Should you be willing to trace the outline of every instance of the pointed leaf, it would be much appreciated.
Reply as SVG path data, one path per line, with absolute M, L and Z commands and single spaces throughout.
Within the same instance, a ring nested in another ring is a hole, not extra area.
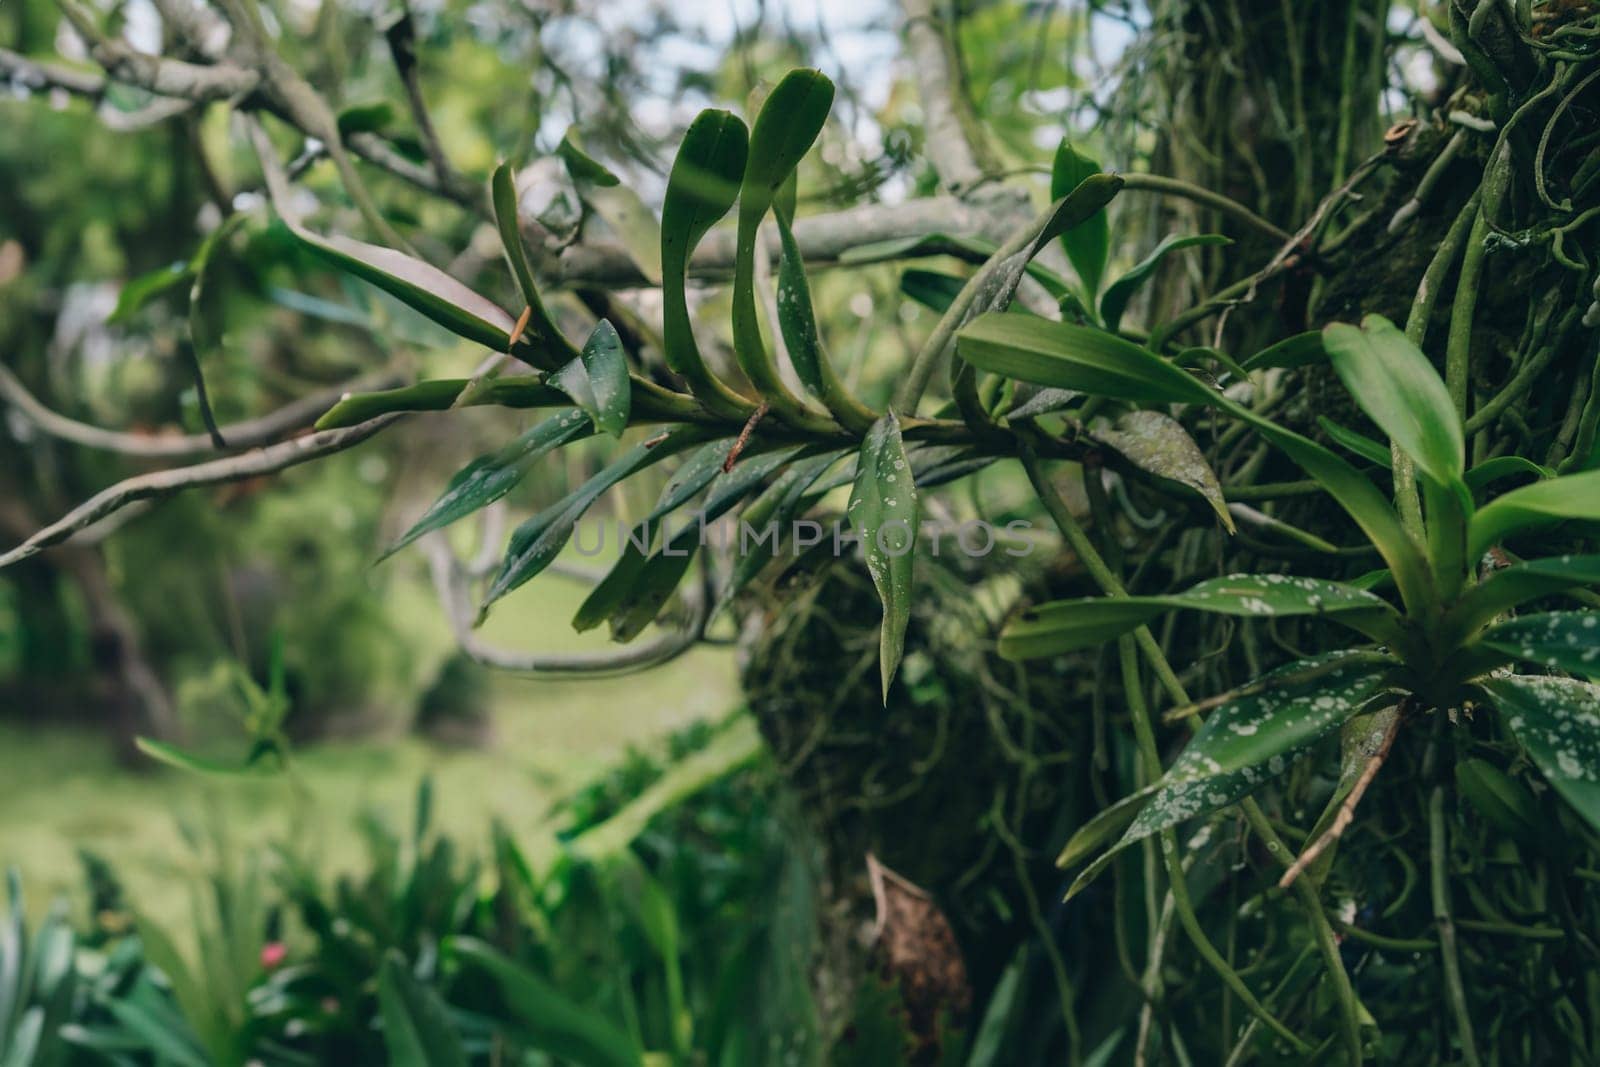
M 292 233 L 311 250 L 340 269 L 373 284 L 456 335 L 498 351 L 505 351 L 514 322 L 504 310 L 436 267 L 398 251 L 340 236 L 322 237 L 279 213 Z
M 569 411 L 544 420 L 496 452 L 478 458 L 454 475 L 444 492 L 406 533 L 384 552 L 382 558 L 387 558 L 426 534 L 443 528 L 502 498 L 521 482 L 536 461 L 548 453 L 589 434 L 592 430 L 589 422 L 578 411 Z
M 1217 477 L 1198 446 L 1180 423 L 1166 414 L 1151 410 L 1137 410 L 1126 413 L 1117 420 L 1114 429 L 1098 429 L 1093 436 L 1113 449 L 1133 465 L 1162 479 L 1177 483 L 1199 494 L 1212 508 L 1227 531 L 1233 532 L 1234 524 Z
M 1226 236 L 1215 234 L 1187 235 L 1170 234 L 1164 238 L 1145 258 L 1107 287 L 1100 301 L 1101 318 L 1107 330 L 1115 331 L 1120 324 L 1122 316 L 1132 298 L 1157 269 L 1168 254 L 1189 247 L 1226 245 L 1232 243 Z
M 1274 617 L 1324 615 L 1364 633 L 1388 635 L 1397 616 L 1393 608 L 1374 595 L 1348 584 L 1279 574 L 1250 575 L 1240 574 L 1204 581 L 1179 594 L 1138 597 L 1096 597 L 1051 602 L 1022 612 L 1001 631 L 998 648 L 1006 659 L 1019 660 L 1059 654 L 1097 645 L 1129 632 L 1169 610 L 1186 609 L 1246 617 Z
M 1600 584 L 1600 555 L 1566 555 L 1522 562 L 1496 571 L 1466 593 L 1451 614 L 1453 632 L 1463 637 L 1505 612 L 1525 602 L 1571 589 Z
M 1481 684 L 1501 713 L 1507 725 L 1535 765 L 1554 788 L 1592 828 L 1600 832 L 1600 687 L 1575 679 L 1510 675 L 1486 680 Z
M 315 427 L 319 431 L 353 426 L 383 415 L 404 412 L 443 411 L 452 408 L 471 379 L 428 379 L 402 388 L 347 395 L 316 422 Z M 478 390 L 467 406 L 500 406 L 517 409 L 567 407 L 572 402 L 568 396 L 531 375 L 480 381 Z
M 509 162 L 502 162 L 494 171 L 491 180 L 491 199 L 502 247 L 530 315 L 518 348 L 527 347 L 530 363 L 543 369 L 558 368 L 577 356 L 576 350 L 561 332 L 544 306 L 521 234 L 513 168 Z
M 583 201 L 608 224 L 645 280 L 658 285 L 662 278 L 661 229 L 653 213 L 634 190 L 622 184 L 616 175 L 584 151 L 577 127 L 569 127 L 557 150 Z
M 1098 295 L 1109 252 L 1109 220 L 1103 208 L 1062 235 L 1062 244 L 1091 302 Z M 1051 181 L 1051 198 L 1057 200 L 1073 191 L 1086 179 L 1101 172 L 1098 162 L 1079 152 L 1064 138 L 1058 146 L 1052 166 Z
M 453 937 L 448 943 L 448 951 L 468 966 L 482 972 L 495 983 L 511 1012 L 514 1034 L 535 1049 L 552 1054 L 564 1061 L 594 1067 L 642 1067 L 642 1057 L 628 1034 L 599 1011 L 578 1004 L 526 968 L 515 963 L 485 943 L 466 937 Z
M 179 260 L 168 265 L 135 277 L 124 284 L 119 293 L 117 302 L 107 321 L 111 325 L 120 325 L 131 319 L 136 312 L 163 294 L 191 281 L 195 274 L 190 261 Z
M 1345 323 L 1330 324 L 1323 331 L 1323 344 L 1333 368 L 1363 411 L 1416 463 L 1418 471 L 1444 490 L 1459 488 L 1464 468 L 1464 432 L 1446 386 L 1425 355 L 1402 331 L 1380 315 L 1367 315 L 1359 328 Z
M 1536 463 L 1521 456 L 1507 455 L 1487 460 L 1465 471 L 1464 480 L 1469 488 L 1476 492 L 1499 480 L 1520 475 L 1529 475 L 1537 479 L 1548 479 L 1557 477 L 1557 472 L 1551 468 Z
M 1509 656 L 1542 666 L 1591 677 L 1600 675 L 1600 611 L 1556 612 L 1523 616 L 1494 626 L 1484 633 L 1481 643 Z
M 1263 369 L 1294 369 L 1323 362 L 1326 356 L 1321 332 L 1313 330 L 1290 336 L 1256 353 L 1242 362 L 1242 367 L 1248 371 Z
M 712 431 L 696 426 L 683 426 L 635 445 L 580 487 L 523 523 L 513 531 L 506 555 L 486 597 L 480 615 L 499 599 L 546 569 L 569 540 L 578 521 L 605 491 L 635 473 L 705 441 Z
M 1377 441 L 1342 426 L 1323 416 L 1318 416 L 1317 423 L 1334 443 L 1357 456 L 1385 469 L 1389 469 L 1392 463 L 1392 455 L 1389 448 Z
M 221 351 L 226 327 L 226 302 L 216 293 L 218 250 L 227 248 L 227 242 L 249 216 L 235 211 L 204 242 L 190 265 L 194 278 L 190 293 L 188 316 L 190 338 L 189 361 L 199 414 L 215 446 L 220 449 L 227 447 L 210 404 L 203 371 L 203 365 Z
M 837 374 L 822 346 L 800 249 L 792 231 L 789 214 L 781 209 L 775 212 L 781 247 L 776 290 L 777 320 L 791 363 L 806 388 L 823 403 L 841 424 L 854 432 L 863 432 L 876 420 L 876 415 L 853 397 Z
M 991 313 L 978 318 L 958 333 L 957 354 L 981 369 L 1034 384 L 1143 403 L 1216 403 L 1216 394 L 1192 376 L 1142 347 L 1099 329 L 1029 317 Z
M 628 369 L 620 338 L 608 320 L 601 318 L 587 339 L 579 357 L 552 373 L 547 380 L 549 384 L 565 393 L 588 414 L 597 429 L 619 438 L 626 428 L 631 411 L 632 392 Z
M 466 1067 L 468 1059 L 445 1006 L 436 993 L 420 984 L 410 972 L 399 953 L 392 948 L 385 956 L 379 972 L 378 997 L 388 1061 L 394 1067 Z
M 1116 845 L 1077 877 L 1067 896 L 1077 893 L 1124 849 L 1153 834 L 1235 803 L 1280 774 L 1293 762 L 1385 691 L 1385 666 L 1360 653 L 1338 652 L 1290 664 L 1273 671 L 1215 710 L 1159 782 L 1159 786 Z
M 858 470 L 846 513 L 861 540 L 867 567 L 884 608 L 880 638 L 880 663 L 884 702 L 902 653 L 906 629 L 909 622 L 913 560 L 918 528 L 917 491 L 901 437 L 899 422 L 892 410 L 875 424 L 863 442 L 858 459 Z
M 1600 470 L 1541 481 L 1516 489 L 1497 498 L 1477 511 L 1470 521 L 1468 558 L 1476 560 L 1489 548 L 1511 535 L 1528 530 L 1544 528 L 1566 520 L 1600 521 Z
M 835 86 L 820 71 L 798 68 L 787 73 L 772 90 L 751 128 L 749 154 L 740 190 L 733 293 L 732 328 L 736 358 L 753 386 L 781 418 L 805 419 L 805 408 L 784 383 L 762 338 L 755 296 L 754 267 L 758 230 L 777 193 L 820 134 L 832 104 Z

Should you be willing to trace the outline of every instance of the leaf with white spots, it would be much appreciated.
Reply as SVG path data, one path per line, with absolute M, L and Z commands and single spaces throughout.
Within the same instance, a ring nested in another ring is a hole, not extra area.
M 1055 655 L 1097 645 L 1129 632 L 1169 610 L 1188 609 L 1248 617 L 1323 615 L 1381 641 L 1390 639 L 1398 615 L 1383 599 L 1349 584 L 1278 574 L 1228 576 L 1204 581 L 1181 593 L 1159 596 L 1106 598 L 1098 597 L 1051 602 L 1023 612 L 1001 632 L 998 651 L 1007 659 L 1020 660 Z
M 1179 422 L 1168 415 L 1154 410 L 1135 410 L 1122 415 L 1111 429 L 1098 429 L 1092 434 L 1096 439 L 1111 448 L 1136 467 L 1164 480 L 1177 483 L 1199 494 L 1213 509 L 1226 530 L 1233 533 L 1234 521 L 1228 510 L 1218 478 L 1198 446 Z
M 1137 813 L 1124 836 L 1076 879 L 1068 893 L 1069 899 L 1103 870 L 1119 852 L 1153 834 L 1236 803 L 1283 772 L 1304 753 L 1385 692 L 1388 664 L 1364 653 L 1343 651 L 1292 663 L 1264 676 L 1215 709 L 1160 781 L 1148 803 Z
M 910 613 L 912 570 L 918 518 L 917 493 L 897 418 L 891 410 L 875 423 L 864 440 L 858 458 L 856 478 L 848 506 L 849 519 L 860 537 L 869 573 L 884 605 L 880 639 L 880 663 L 884 700 L 901 657 Z
M 1556 790 L 1591 826 L 1600 831 L 1600 687 L 1578 680 L 1548 676 L 1511 676 L 1492 678 L 1481 684 L 1534 764 Z
M 1505 654 L 1543 667 L 1559 669 L 1591 677 L 1600 675 L 1600 612 L 1554 612 L 1523 616 L 1492 627 L 1482 637 L 1482 644 Z
M 619 335 L 609 321 L 601 319 L 591 333 L 578 357 L 550 375 L 548 383 L 564 392 L 589 415 L 596 428 L 618 438 L 626 428 L 631 411 L 631 382 Z
M 1564 555 L 1526 561 L 1498 570 L 1468 592 L 1451 612 L 1452 619 L 1463 633 L 1470 633 L 1489 621 L 1525 602 L 1577 587 L 1600 585 L 1600 555 Z

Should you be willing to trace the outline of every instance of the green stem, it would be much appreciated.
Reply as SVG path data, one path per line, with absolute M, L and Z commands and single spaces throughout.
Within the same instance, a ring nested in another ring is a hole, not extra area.
M 1478 1067 L 1479 1062 L 1472 1031 L 1470 1014 L 1463 985 L 1451 912 L 1447 859 L 1448 850 L 1444 814 L 1445 793 L 1443 783 L 1433 787 L 1429 800 L 1430 858 L 1430 882 L 1434 918 L 1437 930 L 1447 1001 L 1455 1023 L 1464 1063 L 1469 1067 Z
M 1244 205 L 1220 194 L 1178 179 L 1145 173 L 1118 172 L 1125 182 L 1123 189 L 1144 191 L 1186 199 L 1214 209 L 1280 244 L 1287 244 L 1293 239 L 1292 235 L 1254 212 Z
M 1295 891 L 1315 931 L 1316 940 L 1332 981 L 1341 1016 L 1341 1037 L 1350 1065 L 1361 1063 L 1359 1008 L 1330 926 L 1315 889 L 1302 879 L 1295 882 Z M 1124 598 L 1128 595 L 1045 475 L 1036 456 L 1023 441 L 1020 460 L 1037 496 L 1086 570 L 1108 596 Z M 1148 627 L 1142 626 L 1133 632 L 1133 640 L 1168 693 L 1181 705 L 1191 701 Z M 1251 829 L 1265 842 L 1268 852 L 1285 868 L 1293 863 L 1293 855 L 1253 799 L 1246 798 L 1239 804 Z M 1199 730 L 1198 718 L 1190 718 L 1191 730 Z

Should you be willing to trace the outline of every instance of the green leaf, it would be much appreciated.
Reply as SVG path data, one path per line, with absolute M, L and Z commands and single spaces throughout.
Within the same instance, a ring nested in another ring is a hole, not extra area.
M 1485 632 L 1481 640 L 1483 644 L 1506 655 L 1541 666 L 1592 677 L 1600 674 L 1600 611 L 1556 612 L 1527 615 L 1498 624 Z
M 589 422 L 578 411 L 569 411 L 544 420 L 496 452 L 475 459 L 452 478 L 445 491 L 407 532 L 384 552 L 380 559 L 389 557 L 426 534 L 443 528 L 502 498 L 521 482 L 536 461 L 548 453 L 589 434 L 591 430 Z
M 751 128 L 748 158 L 740 190 L 732 313 L 732 330 L 736 357 L 752 385 L 778 416 L 790 421 L 812 422 L 802 402 L 783 383 L 775 362 L 762 339 L 755 296 L 754 265 L 759 227 L 779 190 L 820 134 L 831 108 L 835 86 L 819 70 L 799 69 L 790 71 L 771 91 Z
M 579 357 L 551 374 L 546 382 L 568 395 L 591 419 L 596 428 L 618 438 L 627 427 L 631 409 L 632 392 L 628 369 L 620 338 L 609 320 L 601 319 L 590 334 Z
M 540 573 L 551 564 L 570 538 L 577 522 L 601 494 L 626 478 L 688 448 L 703 443 L 712 431 L 699 426 L 683 426 L 635 445 L 593 477 L 558 502 L 535 515 L 514 530 L 505 557 L 480 610 L 480 618 L 494 602 Z
M 1324 416 L 1317 416 L 1318 424 L 1334 443 L 1363 459 L 1387 470 L 1392 466 L 1392 456 L 1390 449 L 1381 443 L 1338 424 Z
M 1419 472 L 1447 492 L 1461 489 L 1464 466 L 1464 431 L 1445 384 L 1421 350 L 1402 331 L 1380 315 L 1367 315 L 1359 327 L 1337 322 L 1323 329 L 1323 344 L 1333 368 L 1363 411 L 1414 461 Z
M 1235 527 L 1216 474 L 1193 439 L 1178 421 L 1163 413 L 1151 410 L 1134 410 L 1118 418 L 1113 429 L 1097 429 L 1092 433 L 1095 439 L 1107 445 L 1134 466 L 1167 481 L 1176 483 L 1200 495 L 1212 508 L 1227 531 L 1232 533 Z
M 821 344 L 801 251 L 792 232 L 789 215 L 782 209 L 775 212 L 781 247 L 776 289 L 777 320 L 791 363 L 806 388 L 823 403 L 841 424 L 855 433 L 863 432 L 876 420 L 876 415 L 853 397 L 837 374 Z
M 497 351 L 505 351 L 514 322 L 505 311 L 438 268 L 395 250 L 338 235 L 326 237 L 316 234 L 280 211 L 280 216 L 293 235 L 315 253 L 343 271 L 371 283 L 454 334 Z
M 226 325 L 226 302 L 214 292 L 217 288 L 216 269 L 218 248 L 226 248 L 228 241 L 249 216 L 237 211 L 228 217 L 201 245 L 190 265 L 194 278 L 190 293 L 188 316 L 190 339 L 189 362 L 199 413 L 215 447 L 222 449 L 227 447 L 210 404 L 203 372 L 203 364 L 221 351 Z
M 348 395 L 319 419 L 314 428 L 320 431 L 352 426 L 386 414 L 405 412 L 443 411 L 452 408 L 471 379 L 429 379 L 395 389 Z M 572 403 L 566 394 L 531 376 L 520 376 L 480 381 L 478 389 L 466 406 L 501 406 L 516 409 L 567 407 Z
M 1146 257 L 1107 287 L 1100 301 L 1101 319 L 1106 329 L 1112 331 L 1117 329 L 1128 304 L 1141 287 L 1155 272 L 1168 254 L 1189 247 L 1226 245 L 1233 243 L 1226 236 L 1209 234 L 1183 236 L 1172 234 L 1162 239 Z
M 1458 792 L 1494 826 L 1503 833 L 1520 841 L 1535 842 L 1542 836 L 1542 825 L 1534 798 L 1526 787 L 1497 767 L 1482 759 L 1470 758 L 1459 761 L 1454 769 Z
M 549 314 L 541 298 L 520 230 L 513 168 L 509 162 L 501 162 L 492 173 L 490 189 L 496 225 L 506 258 L 529 312 L 529 318 L 516 350 L 519 356 L 526 355 L 533 366 L 548 370 L 561 366 L 577 357 L 577 351 L 562 333 Z
M 195 276 L 190 262 L 179 260 L 169 265 L 141 275 L 130 280 L 120 290 L 117 303 L 107 321 L 112 325 L 120 325 L 127 322 L 135 313 L 164 293 L 190 281 Z
M 1530 600 L 1559 593 L 1577 587 L 1600 585 L 1600 555 L 1565 555 L 1517 563 L 1494 572 L 1481 583 L 1468 591 L 1448 616 L 1451 634 L 1462 639 L 1502 613 Z
M 378 998 L 383 1024 L 383 1035 L 389 1063 L 394 1067 L 466 1067 L 468 1059 L 443 1002 L 434 991 L 423 986 L 414 978 L 400 953 L 392 949 L 385 954 L 379 973 Z
M 1485 461 L 1467 470 L 1464 475 L 1464 480 L 1470 489 L 1477 492 L 1498 480 L 1519 475 L 1531 475 L 1539 480 L 1557 477 L 1557 471 L 1517 455 L 1504 455 Z
M 743 122 L 727 111 L 709 109 L 701 112 L 686 131 L 669 175 L 661 217 L 661 249 L 664 355 L 669 366 L 686 380 L 692 392 L 715 413 L 728 418 L 744 418 L 754 408 L 716 379 L 705 365 L 694 336 L 686 300 L 686 274 L 690 255 L 712 226 L 728 212 L 738 194 L 748 155 L 748 133 Z
M 897 418 L 891 410 L 875 423 L 862 443 L 847 514 L 860 539 L 868 570 L 884 608 L 880 636 L 880 665 L 884 702 L 902 654 L 906 629 L 909 622 L 914 550 L 918 531 L 918 500 L 912 471 L 906 455 Z
M 454 937 L 447 943 L 450 953 L 493 980 L 514 1016 L 515 1036 L 532 1048 L 585 1067 L 642 1067 L 642 1058 L 631 1037 L 601 1013 L 572 1001 L 543 979 L 515 963 L 484 943 L 468 937 Z
M 1067 895 L 1075 895 L 1124 849 L 1153 834 L 1235 803 L 1287 770 L 1287 766 L 1384 692 L 1386 666 L 1361 653 L 1338 652 L 1293 663 L 1267 674 L 1216 708 L 1168 771 L 1118 843 L 1080 874 Z
M 620 178 L 604 165 L 587 153 L 581 143 L 581 135 L 576 126 L 569 126 L 556 150 L 556 154 L 562 161 L 573 181 L 603 187 L 614 187 L 620 185 Z
M 355 133 L 379 132 L 392 123 L 394 119 L 394 108 L 386 100 L 374 103 L 350 106 L 340 111 L 337 116 L 337 128 L 343 138 Z
M 136 737 L 135 746 L 145 755 L 153 760 L 183 771 L 215 776 L 233 776 L 276 773 L 278 768 L 267 766 L 259 760 L 259 754 L 252 754 L 252 758 L 238 762 L 226 762 L 195 755 L 168 743 L 145 737 Z
M 606 222 L 647 281 L 659 285 L 662 278 L 662 231 L 653 213 L 634 190 L 622 184 L 617 176 L 583 150 L 578 129 L 570 126 L 557 150 L 583 201 Z
M 1062 234 L 1062 244 L 1092 303 L 1099 291 L 1109 252 L 1109 220 L 1103 208 Z M 1057 200 L 1072 192 L 1086 179 L 1101 172 L 1099 163 L 1078 151 L 1064 138 L 1056 150 L 1051 173 L 1051 198 Z
M 901 275 L 899 288 L 902 294 L 908 298 L 941 314 L 948 310 L 966 284 L 965 278 L 944 272 L 919 269 L 907 269 Z
M 1489 548 L 1511 535 L 1554 525 L 1566 520 L 1600 521 L 1600 471 L 1590 471 L 1537 482 L 1514 490 L 1497 498 L 1477 511 L 1469 525 L 1468 558 L 1476 560 Z
M 1294 369 L 1323 362 L 1326 358 L 1321 331 L 1313 330 L 1290 336 L 1256 353 L 1242 362 L 1242 367 L 1248 371 L 1263 369 Z
M 1131 342 L 1098 329 L 1024 316 L 988 313 L 961 329 L 957 343 L 958 355 L 982 370 L 1041 385 L 1143 403 L 1183 403 L 1216 404 L 1216 395 L 1202 383 L 1155 354 Z
M 1013 661 L 1055 655 L 1100 644 L 1129 632 L 1169 610 L 1186 609 L 1245 617 L 1325 616 L 1382 640 L 1390 635 L 1398 615 L 1390 605 L 1374 595 L 1348 584 L 1279 574 L 1240 574 L 1203 581 L 1183 593 L 1138 597 L 1095 597 L 1051 602 L 1022 612 L 1002 630 L 998 646 L 1002 656 Z
M 1575 679 L 1510 675 L 1486 680 L 1481 685 L 1504 718 L 1505 723 L 1544 777 L 1593 829 L 1600 831 L 1600 687 Z
M 1256 427 L 1259 433 L 1306 470 L 1349 513 L 1384 557 L 1409 605 L 1426 604 L 1432 593 L 1426 562 L 1384 496 L 1351 465 L 1327 449 L 1215 391 L 1147 349 L 1097 329 L 1018 316 L 990 314 L 978 319 L 958 334 L 958 354 L 980 368 L 1024 381 L 1142 403 L 1193 403 L 1219 407 Z
M 842 450 L 832 450 L 793 462 L 741 512 L 738 549 L 733 570 L 720 593 L 712 614 L 714 619 L 727 608 L 739 591 L 753 579 L 776 555 L 778 544 L 772 537 L 763 537 L 763 528 L 769 524 L 779 531 L 806 505 L 808 489 L 844 454 Z M 748 542 L 745 533 L 746 527 L 750 532 Z

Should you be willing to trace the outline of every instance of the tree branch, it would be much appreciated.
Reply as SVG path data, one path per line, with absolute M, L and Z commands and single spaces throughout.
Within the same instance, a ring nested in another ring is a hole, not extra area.
M 946 188 L 957 193 L 969 191 L 987 176 L 981 161 L 984 155 L 979 129 L 966 97 L 954 47 L 942 18 L 933 11 L 936 0 L 904 0 L 904 33 L 924 115 L 925 151 Z
M 869 204 L 797 220 L 793 229 L 807 266 L 837 265 L 847 253 L 890 241 L 921 237 L 935 237 L 918 255 L 957 254 L 966 257 L 971 253 L 953 244 L 939 242 L 938 236 L 977 237 L 998 242 L 1010 234 L 1019 216 L 1028 211 L 1026 193 L 1010 189 L 1005 194 L 973 203 L 952 196 L 913 200 L 897 204 Z M 562 252 L 554 278 L 561 284 L 622 288 L 648 285 L 621 245 L 596 243 L 571 246 Z M 719 229 L 702 242 L 690 262 L 691 276 L 719 280 L 731 276 L 734 259 L 734 233 Z M 853 264 L 905 257 L 904 250 L 850 259 Z
M 190 488 L 244 480 L 276 472 L 357 445 L 400 419 L 400 415 L 385 415 L 348 428 L 310 434 L 243 455 L 219 459 L 192 466 L 154 472 L 126 479 L 100 492 L 56 522 L 36 532 L 22 544 L 0 556 L 0 568 L 14 564 L 66 539 L 93 523 L 135 501 L 172 495 Z
M 43 405 L 9 369 L 0 363 L 0 398 L 45 434 L 81 445 L 144 459 L 177 459 L 216 453 L 209 434 L 153 434 L 113 431 L 74 420 Z M 405 377 L 395 370 L 381 370 L 305 395 L 265 415 L 220 427 L 231 451 L 241 451 L 264 445 L 291 431 L 306 427 L 347 394 L 389 388 L 401 383 Z

